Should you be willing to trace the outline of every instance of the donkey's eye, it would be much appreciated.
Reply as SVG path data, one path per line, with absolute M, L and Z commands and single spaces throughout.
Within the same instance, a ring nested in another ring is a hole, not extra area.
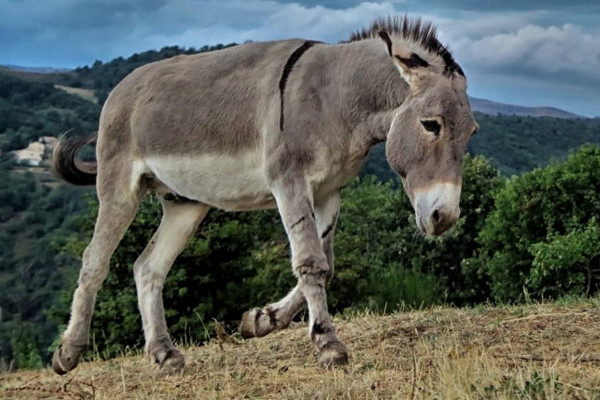
M 434 137 L 438 138 L 440 133 L 441 127 L 440 123 L 437 120 L 433 119 L 422 119 L 421 122 L 426 131 L 433 133 Z

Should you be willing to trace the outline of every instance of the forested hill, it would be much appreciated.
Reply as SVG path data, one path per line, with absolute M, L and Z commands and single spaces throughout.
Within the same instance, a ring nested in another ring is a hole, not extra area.
M 473 137 L 467 150 L 472 154 L 484 156 L 505 175 L 517 174 L 547 165 L 550 161 L 564 157 L 569 151 L 579 148 L 582 144 L 589 143 L 600 144 L 600 118 L 590 119 L 572 119 L 548 117 L 510 116 L 492 116 L 479 113 L 475 113 L 475 117 L 480 126 L 478 133 Z M 372 154 L 363 170 L 362 174 L 373 174 L 385 180 L 392 179 L 394 175 L 387 164 L 384 145 L 380 144 L 372 150 Z
M 476 119 L 480 126 L 479 133 L 470 141 L 469 152 L 485 156 L 505 174 L 513 174 L 528 171 L 540 166 L 544 166 L 551 160 L 561 158 L 570 150 L 576 149 L 586 143 L 600 143 L 600 118 L 591 119 L 575 118 L 569 119 L 563 118 L 541 117 L 505 116 L 492 116 L 476 113 Z

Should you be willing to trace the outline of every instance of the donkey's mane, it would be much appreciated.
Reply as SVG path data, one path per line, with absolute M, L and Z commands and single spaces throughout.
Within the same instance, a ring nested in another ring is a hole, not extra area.
M 370 26 L 357 31 L 352 34 L 348 42 L 352 42 L 379 37 L 379 32 L 386 31 L 391 35 L 395 35 L 412 42 L 418 45 L 428 52 L 440 56 L 444 62 L 445 66 L 445 73 L 451 73 L 456 72 L 464 76 L 462 69 L 456 62 L 447 47 L 441 44 L 437 37 L 437 28 L 430 22 L 425 23 L 419 18 L 415 18 L 392 16 L 378 18 L 372 22 Z

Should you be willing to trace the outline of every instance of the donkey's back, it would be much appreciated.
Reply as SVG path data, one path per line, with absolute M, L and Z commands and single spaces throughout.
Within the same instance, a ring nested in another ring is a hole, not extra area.
M 102 115 L 99 136 L 105 136 L 109 139 L 122 141 L 127 138 L 115 137 L 121 134 L 130 136 L 136 151 L 141 155 L 190 155 L 223 153 L 233 154 L 258 143 L 260 134 L 265 128 L 265 117 L 274 112 L 272 123 L 276 124 L 279 89 L 276 80 L 281 74 L 282 66 L 291 52 L 301 44 L 303 40 L 288 40 L 278 42 L 250 43 L 213 52 L 191 55 L 182 55 L 145 65 L 135 70 L 116 86 L 106 101 Z M 114 119 L 114 115 L 128 119 L 127 129 L 123 132 L 111 129 L 111 124 L 123 122 Z

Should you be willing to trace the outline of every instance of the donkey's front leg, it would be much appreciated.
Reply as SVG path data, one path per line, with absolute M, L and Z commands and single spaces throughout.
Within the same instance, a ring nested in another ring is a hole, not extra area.
M 272 303 L 262 308 L 253 308 L 243 314 L 240 329 L 243 338 L 260 337 L 265 336 L 273 331 L 286 328 L 300 311 L 306 307 L 306 301 L 298 283 L 287 295 L 276 303 Z M 315 214 L 318 233 L 329 268 L 329 280 L 332 276 L 334 268 L 333 238 L 339 210 L 340 196 L 339 190 L 315 202 Z
M 293 270 L 299 281 L 299 289 L 305 297 L 309 311 L 309 332 L 312 340 L 319 350 L 319 363 L 326 367 L 346 363 L 348 359 L 346 346 L 337 338 L 331 317 L 328 311 L 325 285 L 331 273 L 322 245 L 313 209 L 312 197 L 306 180 L 302 178 L 294 180 L 286 179 L 279 184 L 273 185 L 273 191 L 291 245 Z
M 304 295 L 300 289 L 300 285 L 297 285 L 283 298 L 277 302 L 268 305 L 263 308 L 254 308 L 243 313 L 240 329 L 241 334 L 243 338 L 261 337 L 265 336 L 275 330 L 287 328 L 293 319 L 306 305 Z

